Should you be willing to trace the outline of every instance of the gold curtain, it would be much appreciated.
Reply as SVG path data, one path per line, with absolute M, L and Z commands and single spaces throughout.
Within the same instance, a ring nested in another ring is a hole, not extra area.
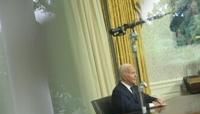
M 115 28 L 123 25 L 124 24 L 136 22 L 140 20 L 140 3 L 138 3 L 142 0 L 101 0 L 102 4 L 102 9 L 104 13 L 105 14 L 105 12 L 109 12 L 105 15 L 104 16 L 105 21 L 107 21 L 107 27 L 111 28 Z M 132 46 L 133 44 L 130 38 L 130 36 L 131 30 L 128 30 L 124 36 L 122 36 L 112 37 L 112 41 L 114 45 L 114 49 L 118 66 L 125 63 L 135 64 L 136 66 L 136 61 L 133 53 Z M 140 78 L 143 81 L 147 82 L 148 85 L 149 83 L 145 62 L 143 51 L 143 44 L 141 34 L 141 30 L 142 26 L 140 25 L 135 27 L 135 32 L 136 32 L 138 36 L 137 37 L 138 40 L 136 42 L 137 50 L 138 54 L 137 54 Z M 150 93 L 150 89 L 148 87 L 145 91 L 148 93 Z

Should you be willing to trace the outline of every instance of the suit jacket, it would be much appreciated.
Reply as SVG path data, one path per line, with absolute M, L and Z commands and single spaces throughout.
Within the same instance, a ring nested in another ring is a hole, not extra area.
M 141 105 L 139 97 L 138 87 L 135 88 L 136 94 L 131 93 L 120 81 L 119 83 L 114 89 L 112 95 L 112 102 L 113 108 L 115 112 L 115 114 L 122 114 L 141 110 Z M 143 94 L 144 98 L 144 102 L 147 107 L 148 107 L 148 103 L 151 103 L 153 101 L 157 99 L 158 98 L 152 97 L 144 93 Z

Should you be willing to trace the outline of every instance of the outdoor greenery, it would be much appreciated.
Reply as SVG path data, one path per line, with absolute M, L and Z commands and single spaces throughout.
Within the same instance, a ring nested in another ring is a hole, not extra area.
M 188 45 L 193 44 L 199 44 L 200 42 L 200 9 L 199 4 L 200 6 L 200 1 L 198 0 L 175 0 L 177 1 L 171 0 L 171 6 L 174 11 L 176 11 L 176 12 L 172 18 L 173 22 L 174 21 L 171 26 L 174 31 L 172 32 L 175 32 L 176 36 L 177 45 L 180 46 Z

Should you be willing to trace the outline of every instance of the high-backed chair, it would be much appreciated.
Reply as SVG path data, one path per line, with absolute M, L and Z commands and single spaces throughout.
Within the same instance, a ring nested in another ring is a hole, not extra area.
M 112 106 L 111 101 L 111 96 L 106 96 L 108 97 L 104 97 L 99 99 L 94 100 L 91 102 L 96 113 L 97 114 L 113 114 Z

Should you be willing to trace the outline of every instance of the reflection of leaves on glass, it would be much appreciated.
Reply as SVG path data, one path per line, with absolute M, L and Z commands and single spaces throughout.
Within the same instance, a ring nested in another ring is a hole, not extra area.
M 153 4 L 155 5 L 152 7 L 154 7 L 152 11 L 152 12 L 149 13 L 149 15 L 153 16 L 161 14 L 165 14 L 165 13 L 169 12 L 168 5 L 169 4 L 165 1 L 161 0 L 158 2 Z
M 167 15 L 171 12 L 168 7 L 169 7 L 168 2 L 165 0 L 155 0 L 157 1 L 153 1 L 152 5 L 153 7 L 153 9 L 149 8 L 147 13 L 143 16 L 144 19 L 148 19 L 154 17 L 154 19 L 146 20 L 146 22 L 150 24 L 151 23 L 155 20 L 158 19 L 162 18 Z M 146 10 L 145 8 L 144 10 Z
M 64 86 L 62 86 L 58 88 L 51 88 L 51 93 L 53 104 L 55 114 L 79 114 L 84 113 L 82 114 L 86 113 L 87 109 L 86 111 L 86 105 L 85 107 L 82 101 L 79 97 L 75 97 L 73 96 L 64 89 Z
M 53 5 L 53 0 L 33 0 L 34 5 L 34 9 L 44 9 L 48 11 L 54 11 L 52 10 L 54 6 Z
M 169 3 L 173 11 L 176 11 L 182 7 L 184 7 L 184 5 L 189 1 L 187 0 L 171 0 Z
M 54 1 L 55 0 L 33 0 L 34 6 L 33 6 L 35 11 L 34 12 L 36 20 L 38 23 L 42 24 L 46 22 L 47 22 L 55 17 L 54 8 L 55 10 Z
M 177 45 L 180 46 L 188 45 L 191 44 L 195 44 L 200 43 L 200 9 L 199 4 L 200 6 L 200 1 L 198 0 L 175 0 L 177 1 L 171 0 L 171 4 L 172 8 L 173 9 L 178 12 L 182 10 L 183 11 L 181 15 L 179 16 L 182 18 L 175 17 L 177 16 L 172 17 L 172 21 L 174 21 L 175 22 L 171 23 L 173 25 L 169 25 L 175 28 L 174 31 L 176 34 Z M 184 6 L 186 8 L 183 10 Z

